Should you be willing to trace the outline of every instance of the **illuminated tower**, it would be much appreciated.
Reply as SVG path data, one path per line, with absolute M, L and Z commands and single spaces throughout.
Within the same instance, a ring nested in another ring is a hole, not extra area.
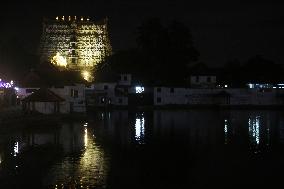
M 54 64 L 58 66 L 62 69 L 80 71 L 86 75 L 86 72 L 92 71 L 95 65 L 103 60 L 110 55 L 112 51 L 108 35 L 107 26 L 107 19 L 105 19 L 101 22 L 95 23 L 88 18 L 90 17 L 76 16 L 58 16 L 51 19 L 45 19 L 43 23 L 43 29 L 41 39 L 40 47 L 40 51 L 41 61 L 50 61 Z

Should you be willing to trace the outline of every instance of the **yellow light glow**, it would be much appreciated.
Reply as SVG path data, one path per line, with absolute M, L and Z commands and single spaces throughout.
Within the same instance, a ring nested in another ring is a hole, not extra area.
M 85 129 L 84 132 L 85 130 L 84 139 L 84 143 L 85 149 L 87 147 L 88 143 L 88 131 L 86 127 Z
M 57 52 L 57 54 L 51 59 L 51 63 L 56 65 L 59 66 L 66 67 L 67 66 L 67 62 L 66 58 L 59 54 L 61 53 Z
M 63 22 L 64 20 L 64 15 L 62 18 Z
M 81 19 L 82 22 L 84 20 L 82 16 Z
M 58 16 L 57 15 L 56 20 L 58 20 Z
M 81 72 L 81 74 L 84 80 L 85 79 L 86 81 L 90 81 L 91 80 L 91 76 L 90 72 L 89 72 L 85 70 Z

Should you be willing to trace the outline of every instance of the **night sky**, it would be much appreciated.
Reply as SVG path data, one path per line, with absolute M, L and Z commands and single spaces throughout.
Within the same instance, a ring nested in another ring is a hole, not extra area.
M 41 32 L 41 25 L 42 17 L 48 15 L 89 15 L 97 20 L 105 17 L 109 17 L 109 30 L 112 44 L 114 51 L 125 49 L 135 46 L 135 33 L 136 29 L 144 19 L 151 17 L 159 17 L 165 24 L 174 19 L 181 21 L 190 27 L 194 38 L 195 44 L 201 55 L 200 60 L 212 66 L 221 66 L 228 60 L 236 58 L 244 61 L 253 56 L 259 54 L 273 60 L 278 63 L 284 63 L 284 17 L 283 4 L 279 3 L 248 3 L 244 1 L 232 1 L 228 2 L 214 1 L 210 2 L 204 1 L 192 2 L 185 0 L 158 0 L 154 1 L 146 0 L 119 0 L 103 1 L 90 0 L 73 2 L 65 1 L 50 1 L 34 3 L 23 2 L 17 4 L 13 3 L 2 5 L 1 14 L 1 30 L 0 43 L 8 43 L 15 40 L 20 41 L 29 52 L 35 53 L 37 48 Z

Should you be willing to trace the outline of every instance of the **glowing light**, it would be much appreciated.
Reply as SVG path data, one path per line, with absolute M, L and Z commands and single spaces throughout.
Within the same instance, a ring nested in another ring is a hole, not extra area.
M 17 92 L 19 89 L 18 87 L 14 87 L 14 88 Z
M 57 65 L 57 66 L 66 67 L 67 66 L 67 62 L 66 58 L 59 54 L 61 53 L 57 52 L 57 54 L 52 58 L 51 63 Z
M 65 18 L 64 17 L 63 15 L 62 18 L 63 22 Z
M 18 142 L 15 142 L 14 147 L 14 156 L 18 156 L 17 155 L 19 152 L 19 146 Z
M 229 85 L 225 85 L 225 88 L 229 87 L 227 86 Z
M 135 137 L 136 141 L 138 141 L 141 145 L 143 142 L 144 137 L 144 133 L 145 127 L 144 129 L 145 123 L 145 119 L 144 121 L 143 113 L 142 116 L 138 116 L 137 114 L 135 125 Z
M 88 143 L 88 131 L 86 127 L 84 131 L 85 132 L 84 137 L 84 143 L 85 149 L 87 147 Z
M 58 20 L 59 19 L 57 15 L 56 20 Z
M 228 122 L 226 118 L 224 121 L 224 128 L 225 140 L 225 144 L 227 144 L 228 136 Z
M 44 23 L 43 27 L 43 32 L 41 40 L 40 51 L 41 61 L 48 61 L 52 60 L 52 63 L 65 69 L 83 72 L 82 71 L 86 70 L 91 72 L 96 64 L 100 63 L 108 56 L 112 54 L 111 51 L 112 51 L 108 35 L 107 28 L 105 24 L 101 24 L 93 23 L 88 16 L 65 16 L 64 15 L 64 20 L 69 22 L 59 22 L 62 20 L 63 16 L 57 16 L 60 21 L 48 22 Z M 58 51 L 63 57 L 55 56 Z M 73 41 L 74 37 L 76 40 L 76 46 L 73 45 Z M 56 61 L 55 58 L 61 59 L 63 61 Z M 73 50 L 77 53 L 75 57 L 74 55 Z M 69 21 L 73 23 L 76 24 L 70 24 Z M 83 21 L 89 21 L 86 23 Z
M 254 118 L 249 118 L 248 122 L 249 130 L 249 134 L 251 138 L 252 142 L 252 144 L 254 144 L 257 148 L 260 142 L 260 118 L 261 117 L 257 116 Z M 257 153 L 257 151 L 254 152 Z
M 92 75 L 89 73 L 91 72 L 89 72 L 85 70 L 81 72 L 81 74 L 84 80 L 89 81 L 93 80 L 92 79 Z
M 138 86 L 135 87 L 136 93 L 140 93 L 144 92 L 144 87 Z

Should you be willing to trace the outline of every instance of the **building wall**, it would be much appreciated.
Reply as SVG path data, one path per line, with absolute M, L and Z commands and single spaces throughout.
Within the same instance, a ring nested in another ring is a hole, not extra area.
M 191 87 L 204 88 L 208 87 L 210 88 L 215 87 L 216 83 L 216 76 L 208 75 L 207 76 L 201 75 L 195 75 L 190 77 L 190 81 Z
M 280 89 L 271 89 L 267 90 L 253 89 L 245 89 L 241 88 L 237 89 L 236 88 L 232 89 L 204 89 L 182 88 L 154 87 L 154 105 L 168 105 L 172 104 L 177 105 L 211 105 L 216 104 L 239 105 L 278 105 L 283 104 L 283 100 L 280 96 L 284 94 L 284 90 Z M 225 91 L 230 97 L 222 96 L 217 95 Z
M 65 86 L 62 88 L 50 88 L 54 93 L 65 99 L 65 101 L 60 103 L 60 106 L 64 108 L 63 109 L 62 112 L 63 110 L 67 111 L 63 113 L 75 112 L 85 112 L 86 110 L 85 90 L 85 85 L 83 84 L 77 84 L 73 86 Z
M 120 74 L 120 79 L 119 77 L 118 85 L 123 85 L 130 86 L 131 84 L 131 79 L 132 81 L 131 74 Z

